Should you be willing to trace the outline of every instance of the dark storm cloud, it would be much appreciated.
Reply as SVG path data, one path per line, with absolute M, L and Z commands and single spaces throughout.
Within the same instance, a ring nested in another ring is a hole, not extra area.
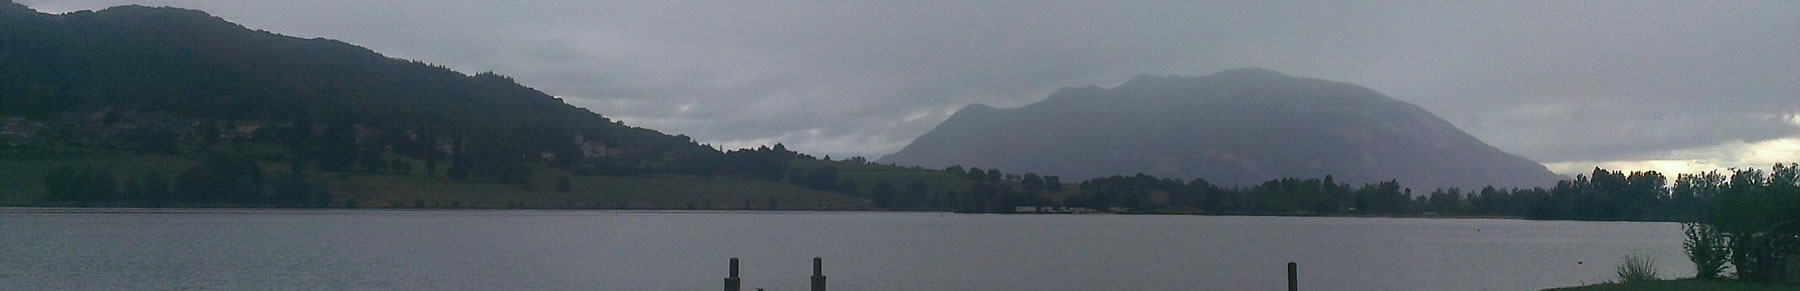
M 329 37 L 363 45 L 392 56 L 442 64 L 464 72 L 494 71 L 625 122 L 731 147 L 783 141 L 795 149 L 822 154 L 876 156 L 894 151 L 969 102 L 1011 107 L 1037 101 L 1061 86 L 1113 85 L 1140 73 L 1201 75 L 1241 66 L 1265 67 L 1295 75 L 1355 83 L 1422 106 L 1497 147 L 1543 162 L 1663 159 L 1672 150 L 1800 136 L 1800 127 L 1788 118 L 1800 108 L 1800 2 L 1495 1 L 1391 1 L 1348 3 L 1029 1 L 916 1 L 870 2 L 724 1 L 720 2 L 470 1 L 149 1 L 142 4 L 201 9 L 253 28 L 304 37 Z M 99 8 L 136 1 L 24 1 L 30 7 L 53 12 Z

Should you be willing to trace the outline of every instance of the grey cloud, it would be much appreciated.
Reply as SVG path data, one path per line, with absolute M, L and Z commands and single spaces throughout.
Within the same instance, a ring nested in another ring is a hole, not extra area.
M 1542 162 L 1652 158 L 1669 150 L 1800 135 L 1800 127 L 1761 116 L 1800 113 L 1800 25 L 1800 2 L 1494 1 L 1310 3 L 1221 1 L 859 1 L 837 2 L 767 1 L 670 2 L 666 1 L 534 1 L 522 3 L 483 1 L 150 1 L 96 0 L 88 1 L 23 1 L 40 10 L 65 11 L 134 3 L 199 8 L 250 27 L 304 37 L 328 37 L 362 45 L 393 56 L 442 64 L 464 72 L 494 71 L 630 124 L 686 135 L 713 144 L 781 143 L 816 154 L 878 156 L 894 151 L 949 116 L 948 111 L 973 102 L 1008 107 L 1029 104 L 1064 86 L 1113 85 L 1138 74 L 1202 75 L 1235 67 L 1260 66 L 1294 75 L 1356 83 L 1422 106 L 1495 146 Z

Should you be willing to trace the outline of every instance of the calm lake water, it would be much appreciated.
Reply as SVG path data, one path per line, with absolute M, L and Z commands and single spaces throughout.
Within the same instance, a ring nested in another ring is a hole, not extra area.
M 0 290 L 79 289 L 388 289 L 467 290 L 565 289 L 576 290 L 720 290 L 730 256 L 741 258 L 744 290 L 807 290 L 812 257 L 823 257 L 830 290 L 1284 290 L 1286 262 L 1298 262 L 1302 290 L 1532 290 L 1606 281 L 1627 253 L 1653 256 L 1663 277 L 1692 276 L 1691 265 L 1681 253 L 1679 225 L 1670 223 L 1523 221 L 1519 220 L 1081 215 L 983 215 L 931 213 L 806 212 L 472 211 L 110 210 L 0 209 Z

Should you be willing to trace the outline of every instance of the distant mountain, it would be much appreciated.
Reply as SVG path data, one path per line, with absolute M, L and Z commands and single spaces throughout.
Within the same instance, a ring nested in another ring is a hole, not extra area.
M 1560 178 L 1540 164 L 1499 150 L 1469 135 L 1422 108 L 1352 84 L 1289 76 L 1261 68 L 1244 68 L 1198 77 L 1140 76 L 1114 88 L 1085 87 L 1061 89 L 1044 100 L 1016 109 L 998 109 L 981 104 L 969 105 L 898 152 L 882 158 L 880 162 L 935 167 L 958 165 L 1042 173 L 1082 179 L 1113 175 L 1142 173 L 1165 177 L 1201 178 L 1220 185 L 1248 185 L 1276 178 L 1333 176 L 1340 182 L 1365 183 L 1395 179 L 1411 187 L 1551 186 Z
M 128 111 L 187 119 L 262 122 L 273 124 L 341 124 L 382 130 L 390 133 L 409 132 L 408 138 L 416 140 L 427 134 L 479 142 L 505 156 L 536 155 L 540 151 L 570 147 L 575 134 L 633 154 L 658 159 L 672 152 L 712 151 L 683 137 L 625 126 L 494 73 L 467 75 L 439 66 L 387 57 L 359 46 L 322 38 L 304 39 L 246 28 L 196 10 L 126 6 L 51 16 L 7 0 L 0 2 L 0 77 L 0 115 L 21 116 L 42 120 Z M 428 148 L 433 141 L 414 141 Z

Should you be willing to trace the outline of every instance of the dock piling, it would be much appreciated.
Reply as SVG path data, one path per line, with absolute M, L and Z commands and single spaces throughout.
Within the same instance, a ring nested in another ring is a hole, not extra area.
M 1287 286 L 1289 291 L 1297 291 L 1297 264 L 1293 262 L 1289 262 L 1287 265 Z
M 734 257 L 729 260 L 729 271 L 728 276 L 724 280 L 724 291 L 740 291 L 741 285 L 741 280 L 739 277 L 739 259 Z
M 822 275 L 822 259 L 816 256 L 813 260 L 813 274 L 811 277 L 811 291 L 826 291 L 826 277 Z

